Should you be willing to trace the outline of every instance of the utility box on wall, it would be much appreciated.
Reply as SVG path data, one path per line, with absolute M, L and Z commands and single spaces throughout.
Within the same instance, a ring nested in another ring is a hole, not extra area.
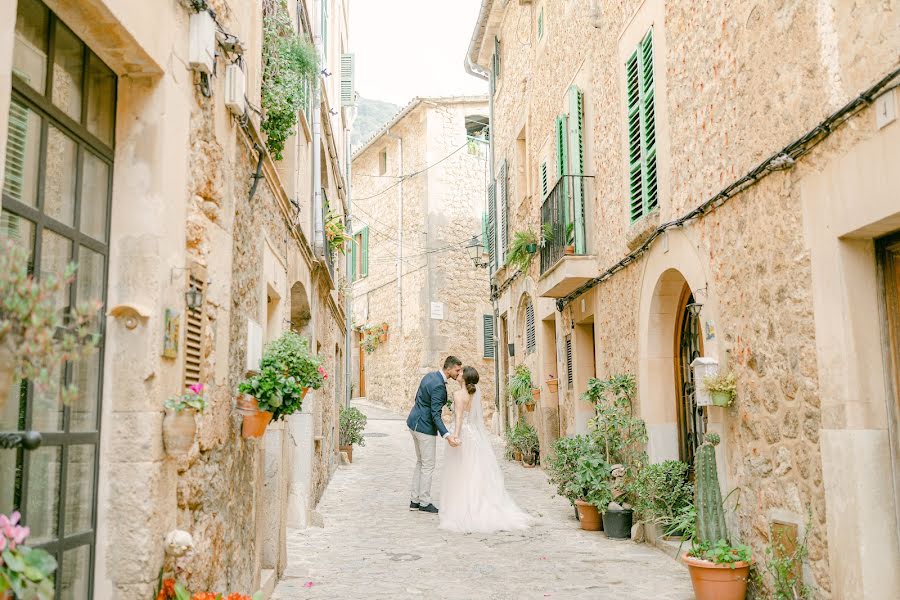
M 216 27 L 212 15 L 207 11 L 202 11 L 191 15 L 189 26 L 189 63 L 192 69 L 209 75 L 213 73 L 215 62 Z
M 224 102 L 226 107 L 234 114 L 238 116 L 244 115 L 245 111 L 245 76 L 243 71 L 238 64 L 231 64 L 226 67 L 225 76 L 225 95 Z
M 710 357 L 697 357 L 691 364 L 691 368 L 693 369 L 696 405 L 701 407 L 712 405 L 711 395 L 705 388 L 703 381 L 705 377 L 717 375 L 718 371 L 718 361 Z

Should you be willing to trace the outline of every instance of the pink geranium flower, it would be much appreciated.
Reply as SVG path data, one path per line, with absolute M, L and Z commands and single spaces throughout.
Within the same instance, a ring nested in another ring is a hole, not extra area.
M 197 395 L 201 395 L 203 391 L 204 387 L 202 383 L 195 383 L 188 387 L 189 391 Z
M 0 538 L 0 550 L 5 549 L 7 545 L 12 550 L 18 545 L 22 544 L 29 534 L 31 530 L 27 527 L 17 526 L 20 519 L 20 513 L 17 510 L 8 517 L 5 515 L 0 514 L 0 534 L 3 534 Z

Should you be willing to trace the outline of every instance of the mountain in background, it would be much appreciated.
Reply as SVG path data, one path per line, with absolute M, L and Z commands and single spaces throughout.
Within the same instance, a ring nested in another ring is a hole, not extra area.
M 399 112 L 400 107 L 392 103 L 366 98 L 359 96 L 357 100 L 357 114 L 351 136 L 351 144 L 354 149 L 358 148 L 367 141 L 384 125 Z

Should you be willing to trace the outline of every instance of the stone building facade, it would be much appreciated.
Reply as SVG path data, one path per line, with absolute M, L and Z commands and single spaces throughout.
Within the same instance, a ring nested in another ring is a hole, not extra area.
M 354 154 L 352 169 L 353 220 L 357 243 L 353 289 L 353 326 L 357 330 L 352 375 L 356 395 L 404 413 L 411 407 L 421 376 L 440 367 L 450 353 L 479 370 L 485 415 L 489 420 L 495 412 L 492 335 L 493 311 L 489 299 L 487 269 L 475 266 L 465 247 L 482 232 L 487 174 L 487 100 L 482 97 L 453 97 L 445 98 L 416 98 Z M 387 341 L 366 349 L 369 328 L 387 323 Z
M 168 0 L 163 2 L 3 0 L 0 9 L 0 162 L 4 163 L 2 235 L 17 237 L 39 257 L 37 275 L 55 272 L 70 259 L 80 264 L 74 299 L 100 298 L 106 314 L 101 352 L 90 365 L 72 365 L 80 397 L 69 407 L 18 385 L 0 418 L 0 430 L 37 429 L 45 441 L 36 451 L 0 450 L 0 514 L 21 509 L 26 524 L 34 523 L 32 543 L 46 548 L 59 559 L 58 598 L 152 598 L 161 569 L 178 575 L 192 591 L 270 591 L 286 565 L 285 528 L 306 526 L 338 461 L 338 411 L 345 401 L 345 265 L 329 252 L 323 226 L 326 208 L 342 217 L 347 213 L 346 174 L 353 99 L 348 48 L 348 1 L 339 0 L 277 2 Z M 262 346 L 288 329 L 307 337 L 329 375 L 323 388 L 307 394 L 302 412 L 270 425 L 261 439 L 243 438 L 236 405 L 237 385 L 257 365 Z M 316 44 L 323 69 L 278 162 L 268 151 L 260 128 L 263 19 L 279 3 L 297 33 Z M 168 456 L 162 441 L 163 402 L 194 380 L 204 383 L 209 407 L 198 417 L 195 444 L 185 457 Z M 214 17 L 214 54 L 209 75 L 190 67 L 196 57 L 191 20 L 208 13 Z M 226 106 L 226 69 L 238 64 L 245 80 L 243 116 Z M 177 528 L 191 533 L 194 548 L 179 559 L 166 555 L 166 535 Z M 193 288 L 202 295 L 198 310 L 188 310 L 186 293 Z
M 618 2 L 536 0 L 514 2 L 484 1 L 467 56 L 467 70 L 492 82 L 491 149 L 495 177 L 506 161 L 508 196 L 496 199 L 511 232 L 549 224 L 558 233 L 527 272 L 515 272 L 497 255 L 491 270 L 500 316 L 497 334 L 501 347 L 534 335 L 536 351 L 503 358 L 497 368 L 501 385 L 515 364 L 528 363 L 544 387 L 534 418 L 545 450 L 558 437 L 585 431 L 593 408 L 580 399 L 589 378 L 631 372 L 638 382 L 638 411 L 648 424 L 650 460 L 688 459 L 706 431 L 720 433 L 719 464 L 723 493 L 739 490 L 740 499 L 729 516 L 732 531 L 761 557 L 775 524 L 809 534 L 804 577 L 817 598 L 883 598 L 900 596 L 898 514 L 898 371 L 895 234 L 900 223 L 896 161 L 900 151 L 900 125 L 896 120 L 900 12 L 892 3 L 817 2 L 694 3 L 653 0 Z M 731 408 L 697 407 L 691 361 L 701 355 L 737 375 L 737 400 Z M 559 394 L 550 394 L 544 382 L 550 375 L 559 378 Z M 501 237 L 500 217 L 489 235 Z M 532 331 L 523 316 L 533 310 Z

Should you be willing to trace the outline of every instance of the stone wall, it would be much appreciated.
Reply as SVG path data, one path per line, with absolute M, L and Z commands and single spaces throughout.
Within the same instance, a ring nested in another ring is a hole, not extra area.
M 573 82 L 585 92 L 586 174 L 595 176 L 588 197 L 588 253 L 595 256 L 598 275 L 626 255 L 640 237 L 700 204 L 801 134 L 896 66 L 898 13 L 887 4 L 867 6 L 865 18 L 853 17 L 853 3 L 760 2 L 755 4 L 706 6 L 649 0 L 602 4 L 597 12 L 590 2 L 494 3 L 490 26 L 478 58 L 488 68 L 496 34 L 503 49 L 492 124 L 496 161 L 515 161 L 520 131 L 527 135 L 525 177 L 518 181 L 510 218 L 517 228 L 540 222 L 539 163 L 549 155 L 552 172 L 554 118 L 567 111 L 566 90 Z M 832 579 L 826 528 L 826 503 L 819 439 L 823 426 L 822 395 L 818 381 L 810 256 L 805 237 L 800 195 L 800 180 L 859 141 L 874 135 L 872 111 L 865 111 L 790 171 L 773 174 L 713 212 L 658 240 L 647 253 L 555 315 L 558 336 L 576 322 L 593 322 L 595 374 L 601 377 L 629 371 L 639 377 L 639 407 L 651 428 L 651 456 L 655 426 L 661 432 L 672 424 L 676 401 L 671 350 L 657 348 L 662 341 L 661 307 L 669 298 L 655 291 L 666 272 L 678 273 L 703 305 L 701 321 L 711 323 L 716 335 L 705 340 L 705 351 L 738 376 L 738 401 L 731 409 L 709 409 L 709 430 L 723 432 L 722 476 L 726 491 L 740 489 L 740 498 L 730 522 L 761 557 L 771 521 L 788 519 L 803 528 L 811 511 L 807 580 L 822 598 L 831 597 Z M 627 218 L 624 63 L 634 44 L 653 27 L 660 194 L 660 212 L 632 226 Z M 504 291 L 499 301 L 515 336 L 521 329 L 517 307 L 531 280 L 541 284 L 538 265 Z M 560 415 L 564 431 L 576 432 L 579 388 L 567 393 L 560 384 Z M 539 353 L 557 352 L 559 374 L 565 374 L 560 340 L 539 346 Z M 545 38 L 536 38 L 535 18 L 542 5 L 545 13 Z M 501 270 L 499 284 L 511 274 Z
M 396 278 L 398 188 L 379 194 L 396 180 L 379 176 L 379 153 L 388 151 L 388 174 L 395 177 L 399 170 L 399 148 L 395 138 L 383 134 L 353 159 L 355 222 L 369 225 L 369 276 L 354 283 L 355 325 L 389 323 L 389 340 L 364 357 L 366 372 L 366 398 L 404 413 L 410 410 L 421 376 L 440 367 L 449 353 L 478 369 L 486 417 L 490 419 L 494 411 L 493 360 L 483 358 L 482 314 L 491 314 L 486 271 L 474 267 L 463 246 L 468 239 L 481 233 L 487 167 L 483 155 L 470 153 L 466 145 L 465 116 L 488 113 L 484 99 L 423 99 L 389 128 L 391 134 L 403 137 L 403 173 L 423 172 L 403 181 L 403 324 L 400 328 Z M 431 319 L 431 302 L 443 303 L 444 319 Z

